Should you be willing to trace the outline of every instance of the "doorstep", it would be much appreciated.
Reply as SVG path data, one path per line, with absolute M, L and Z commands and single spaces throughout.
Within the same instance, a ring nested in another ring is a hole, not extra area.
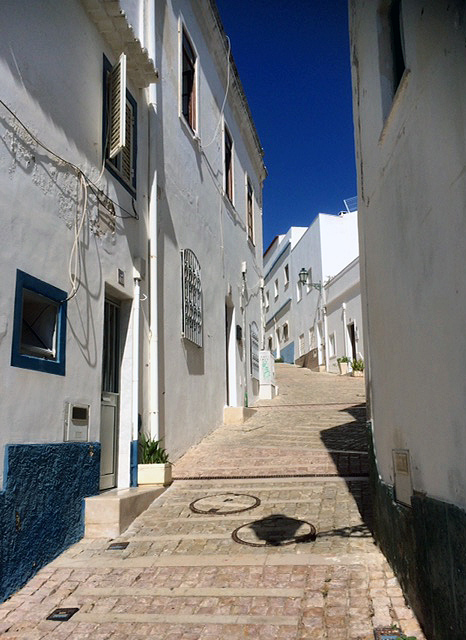
M 235 425 L 242 424 L 245 422 L 256 413 L 256 409 L 252 408 L 244 407 L 224 407 L 224 425 Z
M 134 519 L 147 509 L 154 499 L 165 491 L 165 487 L 161 485 L 153 485 L 149 486 L 122 489 L 115 489 L 104 492 L 98 495 L 85 498 L 85 538 L 113 538 L 118 536 L 127 529 Z

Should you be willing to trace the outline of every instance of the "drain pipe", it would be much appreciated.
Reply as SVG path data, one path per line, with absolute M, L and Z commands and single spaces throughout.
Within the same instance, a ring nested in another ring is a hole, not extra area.
M 135 487 L 138 483 L 137 475 L 138 453 L 138 439 L 139 435 L 138 431 L 139 413 L 139 360 L 140 338 L 140 284 L 141 276 L 134 267 L 133 269 L 134 279 L 134 287 L 132 311 L 132 409 L 132 437 L 130 447 L 130 486 Z
M 157 110 L 157 100 L 156 85 L 152 84 L 147 88 L 148 112 L 148 182 L 149 204 L 149 271 L 150 275 L 149 298 L 150 319 L 149 326 L 149 431 L 152 438 L 159 439 L 160 428 L 159 421 L 159 355 L 158 332 L 158 271 L 157 238 L 158 217 L 157 204 L 157 173 L 156 156 Z M 147 0 L 145 6 L 146 19 L 144 19 L 146 47 L 152 60 L 156 61 L 155 4 L 152 0 Z

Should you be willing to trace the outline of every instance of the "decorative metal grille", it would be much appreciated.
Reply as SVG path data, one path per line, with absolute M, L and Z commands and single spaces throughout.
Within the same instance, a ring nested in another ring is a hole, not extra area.
M 201 272 L 199 263 L 194 253 L 189 249 L 181 250 L 182 272 L 182 336 L 189 340 L 198 346 L 202 348 L 202 301 Z
M 250 326 L 250 351 L 251 373 L 252 377 L 258 380 L 259 378 L 259 336 L 258 325 L 253 321 Z

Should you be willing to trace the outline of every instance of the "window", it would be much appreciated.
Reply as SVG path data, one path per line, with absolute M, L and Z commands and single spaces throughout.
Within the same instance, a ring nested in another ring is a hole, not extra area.
M 248 234 L 248 238 L 254 245 L 254 229 L 253 206 L 253 191 L 252 186 L 249 179 L 247 179 L 247 222 Z
M 386 3 L 379 13 L 379 59 L 380 75 L 382 94 L 382 106 L 384 119 L 388 116 L 393 100 L 406 68 L 403 25 L 402 0 L 392 0 Z
M 225 182 L 224 186 L 225 194 L 233 205 L 233 143 L 230 134 L 225 126 L 224 137 L 224 168 Z
M 284 267 L 284 286 L 287 287 L 289 283 L 289 266 L 287 263 Z
M 297 296 L 297 302 L 300 302 L 302 298 L 302 286 L 301 282 L 298 281 L 297 284 L 296 292 Z
M 104 106 L 103 119 L 103 142 L 104 156 L 107 169 L 118 179 L 121 184 L 134 195 L 136 188 L 137 123 L 137 108 L 136 101 L 126 88 L 126 56 L 122 54 L 117 64 L 113 67 L 104 55 L 103 102 Z
M 299 337 L 299 356 L 305 355 L 304 354 L 305 350 L 304 343 L 304 334 L 301 334 Z
M 65 375 L 65 362 L 67 293 L 17 269 L 13 336 L 11 362 L 13 366 L 61 375 Z
M 278 298 L 279 292 L 278 279 L 276 279 L 274 283 L 274 295 L 275 299 Z
M 288 323 L 285 323 L 283 326 L 283 339 L 285 342 L 289 340 L 289 330 Z
M 182 39 L 182 113 L 187 123 L 193 132 L 196 130 L 196 55 L 188 37 L 183 28 Z
M 316 347 L 315 340 L 314 332 L 314 328 L 313 327 L 309 329 L 309 346 L 310 350 L 314 349 Z
M 201 272 L 199 263 L 194 253 L 189 249 L 181 250 L 182 276 L 182 336 L 200 347 L 203 345 L 202 338 L 202 330 L 203 318 L 202 301 Z
M 265 294 L 265 308 L 268 309 L 270 305 L 269 295 L 269 291 L 266 291 Z

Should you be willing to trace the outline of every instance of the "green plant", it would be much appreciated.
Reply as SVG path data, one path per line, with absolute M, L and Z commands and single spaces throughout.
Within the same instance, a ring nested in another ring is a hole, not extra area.
M 346 356 L 340 356 L 342 357 L 338 357 L 337 360 L 338 363 L 347 363 L 351 362 L 350 358 L 349 358 Z
M 275 363 L 283 363 L 284 361 L 282 357 L 278 358 L 276 358 L 275 361 Z
M 361 359 L 354 359 L 352 362 L 352 367 L 354 371 L 364 371 L 364 361 Z
M 169 462 L 169 455 L 166 451 L 160 444 L 162 440 L 156 440 L 142 433 L 139 439 L 139 459 L 141 464 L 148 464 L 165 463 Z

